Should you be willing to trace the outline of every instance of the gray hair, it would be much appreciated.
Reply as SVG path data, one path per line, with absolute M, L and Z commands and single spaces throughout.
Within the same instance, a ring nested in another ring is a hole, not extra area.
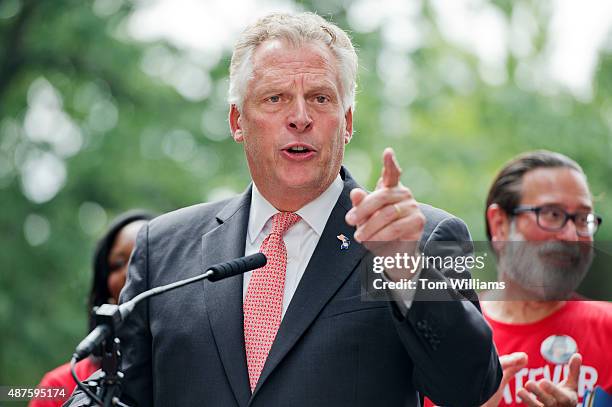
M 311 12 L 305 12 L 297 14 L 274 13 L 261 18 L 254 24 L 246 28 L 241 35 L 234 47 L 230 67 L 230 82 L 228 96 L 228 102 L 241 110 L 246 94 L 247 86 L 253 75 L 252 57 L 256 48 L 265 41 L 272 39 L 279 39 L 289 42 L 292 46 L 297 47 L 309 42 L 318 42 L 326 45 L 337 59 L 340 77 L 341 95 L 343 107 L 346 111 L 349 107 L 354 109 L 358 60 L 355 50 L 347 33 L 334 24 Z

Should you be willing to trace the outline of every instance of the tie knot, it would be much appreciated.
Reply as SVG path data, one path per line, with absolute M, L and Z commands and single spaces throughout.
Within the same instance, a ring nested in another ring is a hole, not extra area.
M 296 223 L 300 221 L 301 217 L 295 213 L 291 212 L 279 212 L 273 216 L 272 220 L 273 222 L 271 234 L 277 234 L 283 236 L 288 229 Z

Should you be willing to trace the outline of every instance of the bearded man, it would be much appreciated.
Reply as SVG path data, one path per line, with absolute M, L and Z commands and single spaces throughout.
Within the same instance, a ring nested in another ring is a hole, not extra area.
M 522 402 L 528 406 L 576 406 L 583 398 L 586 392 L 599 385 L 612 394 L 612 364 L 609 356 L 612 345 L 612 307 L 611 303 L 580 300 L 574 293 L 591 265 L 593 239 L 602 219 L 594 213 L 593 202 L 585 174 L 577 163 L 564 155 L 547 151 L 537 151 L 523 154 L 513 159 L 503 167 L 493 182 L 488 195 L 486 211 L 487 235 L 497 255 L 498 280 L 505 282 L 505 289 L 480 295 L 484 315 L 492 327 L 504 374 L 500 388 L 486 406 L 513 406 Z

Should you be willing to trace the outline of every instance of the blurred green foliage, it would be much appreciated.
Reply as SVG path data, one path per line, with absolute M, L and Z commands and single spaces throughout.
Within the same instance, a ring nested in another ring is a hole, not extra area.
M 124 22 L 135 6 L 126 2 L 109 14 L 94 13 L 91 1 L 61 0 L 0 0 L 0 385 L 35 385 L 46 371 L 68 360 L 78 339 L 86 334 L 86 300 L 91 278 L 91 256 L 95 242 L 113 217 L 129 208 L 145 208 L 160 213 L 243 190 L 250 182 L 241 147 L 229 138 L 225 97 L 230 49 L 209 69 L 210 91 L 206 97 L 185 95 L 158 78 L 144 72 L 146 59 L 153 64 L 186 58 L 181 50 L 164 41 L 141 43 L 125 35 Z M 422 7 L 420 19 L 428 24 L 428 42 L 414 50 L 386 50 L 379 29 L 365 34 L 351 30 L 345 7 L 351 2 L 300 2 L 299 7 L 320 12 L 351 32 L 360 53 L 360 75 L 354 137 L 347 149 L 346 163 L 361 184 L 372 189 L 379 174 L 382 149 L 393 146 L 404 170 L 402 180 L 419 199 L 452 212 L 466 220 L 476 241 L 485 238 L 483 215 L 485 197 L 491 180 L 502 164 L 519 152 L 540 148 L 563 152 L 580 162 L 588 175 L 598 211 L 606 219 L 597 239 L 612 241 L 612 208 L 605 203 L 612 190 L 612 54 L 601 53 L 595 76 L 593 100 L 581 103 L 568 93 L 544 94 L 516 86 L 518 59 L 507 59 L 507 81 L 493 86 L 481 80 L 474 54 L 450 44 L 441 36 L 428 3 Z M 409 76 L 399 80 L 396 89 L 388 89 L 379 72 L 403 59 L 410 64 Z M 514 2 L 496 1 L 491 3 L 509 18 Z M 547 15 L 539 15 L 539 37 L 546 36 Z

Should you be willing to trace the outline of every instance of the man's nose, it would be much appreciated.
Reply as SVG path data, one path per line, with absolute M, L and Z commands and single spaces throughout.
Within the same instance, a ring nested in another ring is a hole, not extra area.
M 299 132 L 303 132 L 307 130 L 311 127 L 312 123 L 312 118 L 310 117 L 305 99 L 301 97 L 295 99 L 294 103 L 292 105 L 290 113 L 288 119 L 288 126 L 292 129 L 296 130 Z

